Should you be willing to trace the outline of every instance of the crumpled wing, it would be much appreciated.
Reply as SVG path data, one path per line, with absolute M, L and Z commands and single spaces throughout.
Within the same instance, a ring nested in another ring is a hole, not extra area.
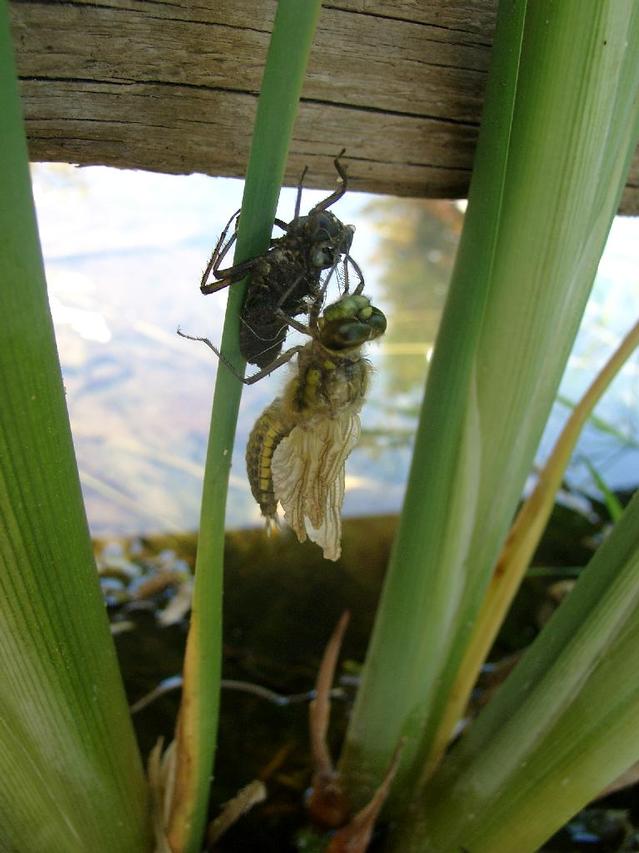
M 359 415 L 348 413 L 336 418 L 329 418 L 295 427 L 287 437 L 280 442 L 272 458 L 272 471 L 275 496 L 281 504 L 286 518 L 301 543 L 308 538 L 322 547 L 325 559 L 337 560 L 341 553 L 341 510 L 344 496 L 345 466 L 346 459 L 359 440 L 361 430 Z

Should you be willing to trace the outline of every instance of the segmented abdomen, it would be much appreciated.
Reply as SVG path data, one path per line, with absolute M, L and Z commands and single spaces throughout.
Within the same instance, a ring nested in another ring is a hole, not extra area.
M 271 466 L 273 454 L 279 444 L 290 432 L 293 425 L 283 412 L 280 398 L 276 398 L 264 411 L 257 420 L 250 434 L 246 450 L 246 458 L 247 472 L 252 493 L 255 499 L 260 506 L 262 514 L 268 519 L 276 519 L 277 501 L 274 492 Z
M 265 368 L 279 356 L 286 336 L 287 327 L 274 313 L 275 298 L 264 285 L 249 289 L 242 311 L 240 330 L 240 351 L 247 361 L 261 368 Z
M 286 323 L 275 313 L 279 307 L 287 317 L 294 317 L 309 310 L 304 298 L 316 296 L 319 288 L 319 270 L 312 270 L 296 242 L 285 236 L 280 244 L 271 249 L 266 256 L 258 260 L 252 272 L 241 315 L 240 336 L 240 350 L 248 362 L 264 368 L 271 364 L 281 352 L 288 330 Z

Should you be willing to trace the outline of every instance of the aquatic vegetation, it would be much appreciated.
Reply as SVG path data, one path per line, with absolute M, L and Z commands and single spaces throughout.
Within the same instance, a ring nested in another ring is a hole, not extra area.
M 406 736 L 387 804 L 393 823 L 388 850 L 533 850 L 639 758 L 639 497 L 634 498 L 571 592 L 493 699 L 436 767 L 433 746 L 525 480 L 580 319 L 637 140 L 639 12 L 631 0 L 601 0 L 589 16 L 577 0 L 500 3 L 491 71 L 466 221 L 429 378 L 405 505 L 338 773 L 357 811 L 381 785 L 400 741 Z M 4 587 L 0 602 L 4 670 L 0 845 L 12 850 L 37 845 L 64 850 L 149 850 L 147 794 L 92 560 L 54 342 L 29 187 L 26 149 L 5 15 L 0 38 L 5 114 L 0 169 L 6 188 L 0 203 L 3 243 L 0 272 L 9 285 L 0 289 L 0 367 L 8 403 L 0 409 L 0 474 L 7 535 L 0 538 Z M 223 535 L 226 488 L 241 385 L 229 370 L 217 375 L 181 706 L 176 728 L 173 796 L 163 803 L 163 828 L 174 851 L 200 851 L 209 804 L 220 682 Z M 280 0 L 259 106 L 237 239 L 237 264 L 268 253 L 276 202 L 319 5 Z M 290 494 L 273 452 L 273 493 L 308 536 L 307 522 L 325 525 L 340 483 L 318 496 L 296 486 L 307 476 L 295 474 Z M 340 364 L 320 324 L 307 346 L 327 343 L 328 357 L 296 383 L 310 401 Z M 231 291 L 221 353 L 238 370 L 239 309 L 246 291 L 239 282 Z M 348 412 L 332 419 L 351 426 L 365 389 L 360 364 L 354 378 L 337 384 Z M 293 460 L 306 439 L 297 420 L 276 451 Z

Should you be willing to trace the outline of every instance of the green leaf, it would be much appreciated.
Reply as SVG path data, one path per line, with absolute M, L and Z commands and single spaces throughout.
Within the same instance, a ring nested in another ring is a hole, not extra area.
M 6 3 L 0 10 L 0 329 L 0 519 L 0 653 L 2 660 L 2 688 L 0 692 L 0 849 L 48 853 L 141 851 L 149 849 L 147 794 L 98 581 L 81 494 L 50 313 L 29 178 L 27 154 L 10 41 Z
M 592 478 L 601 494 L 612 521 L 617 522 L 620 518 L 623 512 L 623 506 L 615 494 L 610 489 L 601 474 L 591 461 L 583 456 L 582 460 L 588 469 Z
M 639 509 L 639 494 L 636 495 L 569 595 L 496 696 L 433 779 L 416 808 L 420 818 L 405 824 L 395 849 L 406 851 L 449 851 L 463 847 L 476 853 L 508 853 L 513 850 L 535 850 L 574 814 L 639 759 Z
M 639 66 L 639 6 L 631 0 L 534 0 L 502 0 L 472 185 L 462 239 L 426 389 L 406 499 L 341 766 L 359 802 L 364 801 L 381 779 L 400 736 L 407 738 L 391 806 L 400 811 L 421 779 L 432 772 L 431 759 L 434 739 L 488 583 L 527 476 L 579 324 L 637 140 L 637 89 Z
M 204 480 L 192 615 L 185 658 L 183 695 L 177 732 L 178 750 L 176 793 L 171 812 L 169 835 L 174 850 L 199 851 L 207 811 L 218 718 L 221 653 L 223 555 L 226 497 L 242 383 L 221 364 L 217 372 Z M 301 89 L 320 7 L 319 0 L 301 3 L 296 0 L 279 0 L 258 106 L 245 187 L 234 262 L 239 263 L 264 252 L 268 247 Z M 222 353 L 240 371 L 244 371 L 244 363 L 239 352 L 239 315 L 246 287 L 235 283 L 230 290 L 222 342 Z

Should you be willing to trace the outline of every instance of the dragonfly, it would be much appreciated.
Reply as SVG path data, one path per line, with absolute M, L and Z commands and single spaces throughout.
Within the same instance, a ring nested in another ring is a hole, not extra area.
M 383 335 L 387 325 L 386 317 L 364 294 L 344 294 L 337 302 L 327 306 L 305 331 L 311 340 L 293 349 L 297 355 L 296 371 L 281 394 L 264 411 L 257 420 L 250 435 L 246 452 L 247 471 L 252 492 L 270 529 L 277 521 L 277 508 L 280 503 L 285 517 L 301 543 L 308 538 L 320 546 L 326 559 L 337 560 L 341 553 L 341 510 L 344 496 L 346 460 L 359 439 L 361 429 L 359 415 L 366 396 L 371 369 L 362 351 L 363 345 Z

